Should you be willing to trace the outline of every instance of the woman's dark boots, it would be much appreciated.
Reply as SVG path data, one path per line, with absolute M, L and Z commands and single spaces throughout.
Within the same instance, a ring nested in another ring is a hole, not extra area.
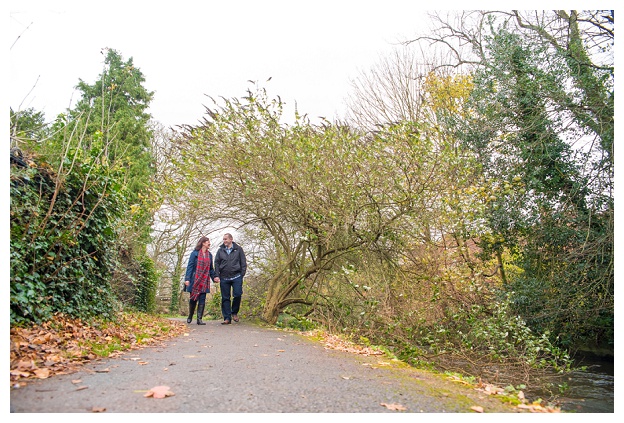
M 189 300 L 189 315 L 186 322 L 190 324 L 192 321 L 195 310 L 195 309 L 197 302 L 198 301 Z M 199 313 L 198 316 L 199 318 Z
M 198 305 L 197 316 L 197 324 L 200 325 L 207 325 L 202 320 L 205 304 L 200 304 Z

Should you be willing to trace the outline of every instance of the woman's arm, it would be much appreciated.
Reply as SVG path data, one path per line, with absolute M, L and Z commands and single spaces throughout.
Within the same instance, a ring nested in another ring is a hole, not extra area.
M 189 286 L 186 282 L 192 282 L 192 278 L 195 272 L 196 267 L 197 263 L 197 254 L 195 249 L 190 255 L 186 271 L 185 277 L 185 285 Z

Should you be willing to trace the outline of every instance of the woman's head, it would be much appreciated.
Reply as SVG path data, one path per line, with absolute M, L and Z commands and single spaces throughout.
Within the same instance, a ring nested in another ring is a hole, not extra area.
M 208 241 L 208 242 L 210 241 L 208 237 L 204 236 L 202 236 L 199 240 L 195 248 L 195 250 L 200 250 L 202 247 L 204 243 L 204 242 Z

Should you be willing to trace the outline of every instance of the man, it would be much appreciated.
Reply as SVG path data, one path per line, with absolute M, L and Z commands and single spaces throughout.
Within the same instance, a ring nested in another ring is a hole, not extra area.
M 242 248 L 234 242 L 231 234 L 227 233 L 223 235 L 223 243 L 216 253 L 214 261 L 216 277 L 215 281 L 219 281 L 222 301 L 221 307 L 224 320 L 222 324 L 231 324 L 231 321 L 239 322 L 238 312 L 239 312 L 242 294 L 243 279 L 247 269 L 246 257 Z

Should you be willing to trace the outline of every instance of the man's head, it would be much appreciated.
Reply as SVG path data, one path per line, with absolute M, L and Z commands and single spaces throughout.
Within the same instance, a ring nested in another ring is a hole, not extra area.
M 230 248 L 232 244 L 233 240 L 233 238 L 231 234 L 229 233 L 227 233 L 223 235 L 223 242 L 227 248 Z

